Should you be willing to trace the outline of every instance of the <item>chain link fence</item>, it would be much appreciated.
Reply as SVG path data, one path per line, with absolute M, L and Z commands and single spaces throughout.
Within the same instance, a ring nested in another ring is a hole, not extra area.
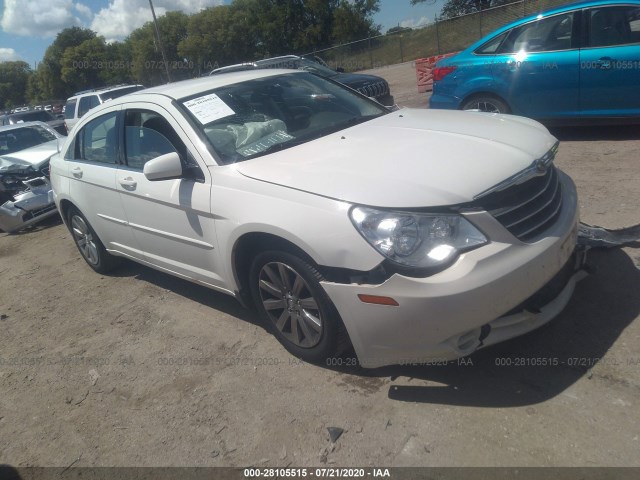
M 518 19 L 571 2 L 566 0 L 522 0 L 512 3 L 449 19 L 440 19 L 436 17 L 435 21 L 413 29 L 409 28 L 321 50 L 310 52 L 309 56 L 318 56 L 334 69 L 341 68 L 348 72 L 377 68 L 422 58 L 460 51 L 498 28 Z

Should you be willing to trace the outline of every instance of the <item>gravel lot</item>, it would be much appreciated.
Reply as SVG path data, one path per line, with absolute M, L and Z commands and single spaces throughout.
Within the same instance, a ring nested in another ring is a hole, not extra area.
M 54 221 L 17 235 L 0 234 L 0 463 L 22 466 L 356 466 L 640 466 L 640 248 L 592 253 L 593 274 L 580 283 L 567 309 L 549 325 L 526 336 L 477 353 L 464 363 L 429 367 L 395 367 L 369 371 L 312 366 L 295 360 L 232 298 L 131 263 L 110 276 L 97 275 L 85 265 L 64 226 Z M 622 227 L 640 222 L 640 128 L 564 128 L 552 131 L 562 141 L 557 164 L 575 178 L 580 195 L 583 221 L 608 227 Z M 374 71 L 388 79 L 400 105 L 426 106 L 426 98 L 417 94 L 411 63 Z M 330 442 L 327 427 L 339 427 L 345 430 L 335 444 Z M 526 366 L 534 359 L 557 359 L 557 366 Z

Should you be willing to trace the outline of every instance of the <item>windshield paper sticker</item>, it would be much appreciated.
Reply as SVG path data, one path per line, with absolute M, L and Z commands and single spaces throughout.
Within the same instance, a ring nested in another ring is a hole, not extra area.
M 235 112 L 221 99 L 215 94 L 210 94 L 184 102 L 185 107 L 193 114 L 200 123 L 204 125 L 219 119 L 235 114 Z

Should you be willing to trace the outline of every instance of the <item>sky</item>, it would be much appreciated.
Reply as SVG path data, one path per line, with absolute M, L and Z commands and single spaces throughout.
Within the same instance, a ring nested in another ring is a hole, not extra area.
M 0 0 L 0 61 L 15 60 L 24 60 L 34 67 L 42 58 L 46 49 L 53 41 L 60 30 L 76 25 L 94 30 L 108 40 L 121 40 L 133 30 L 152 19 L 148 0 Z M 433 21 L 434 16 L 440 9 L 441 3 L 433 4 L 436 0 L 429 0 L 416 6 L 410 6 L 410 0 L 380 0 L 380 10 L 374 17 L 376 23 L 381 24 L 384 31 L 395 26 L 413 27 Z M 158 17 L 169 10 L 178 10 L 188 13 L 194 13 L 204 8 L 226 3 L 232 0 L 152 0 Z

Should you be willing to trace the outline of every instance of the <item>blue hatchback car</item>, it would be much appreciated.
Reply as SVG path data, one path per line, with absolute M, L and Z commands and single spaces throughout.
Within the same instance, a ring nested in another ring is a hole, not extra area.
M 609 119 L 626 120 L 640 118 L 640 1 L 624 1 L 605 0 L 570 4 L 533 16 L 527 17 L 501 28 L 454 56 L 439 61 L 433 72 L 434 80 L 433 92 L 430 102 L 430 108 L 475 110 L 504 113 L 511 113 L 549 122 L 578 123 L 582 120 Z

